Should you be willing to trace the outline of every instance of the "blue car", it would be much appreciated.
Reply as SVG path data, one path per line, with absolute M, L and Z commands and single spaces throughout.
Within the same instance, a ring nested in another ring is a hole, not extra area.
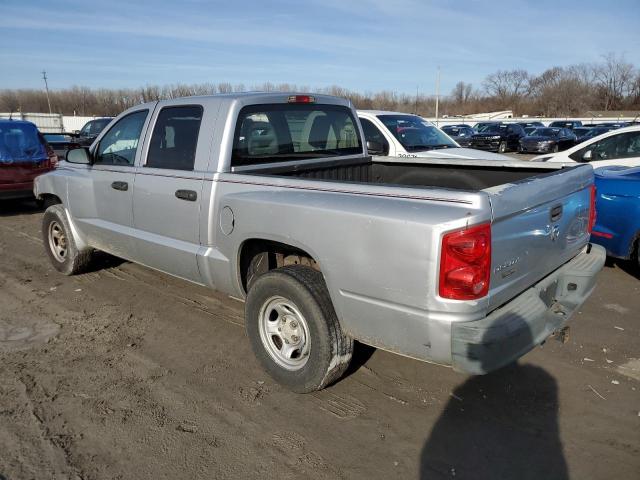
M 617 166 L 619 167 L 606 167 L 595 170 L 595 182 L 597 191 L 596 208 L 597 215 L 596 222 L 592 232 L 591 241 L 605 247 L 609 256 L 624 259 L 630 259 L 640 268 L 639 252 L 640 248 L 640 167 L 631 168 Z

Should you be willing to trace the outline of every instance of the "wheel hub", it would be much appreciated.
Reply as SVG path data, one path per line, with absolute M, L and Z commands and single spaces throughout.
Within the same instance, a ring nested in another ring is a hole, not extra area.
M 298 370 L 306 364 L 309 355 L 310 347 L 309 329 L 305 318 L 295 304 L 286 298 L 277 296 L 269 298 L 264 304 L 260 312 L 259 325 L 260 337 L 267 352 L 276 363 L 287 370 Z
M 58 222 L 52 221 L 49 227 L 48 237 L 50 249 L 55 259 L 61 263 L 65 261 L 68 247 L 65 231 Z

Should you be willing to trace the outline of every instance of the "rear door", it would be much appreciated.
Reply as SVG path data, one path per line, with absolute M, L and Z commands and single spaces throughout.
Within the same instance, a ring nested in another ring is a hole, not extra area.
M 583 165 L 562 169 L 518 182 L 488 189 L 493 213 L 492 234 L 492 271 L 489 303 L 492 308 L 498 307 L 514 296 L 532 285 L 574 257 L 589 242 L 588 224 L 593 172 L 590 167 Z
M 157 108 L 152 121 L 153 128 L 146 147 L 146 157 L 136 173 L 133 201 L 133 223 L 136 230 L 136 249 L 138 261 L 146 265 L 195 282 L 201 282 L 196 256 L 200 245 L 199 219 L 204 181 L 212 135 L 212 118 L 203 123 L 204 109 L 200 104 L 185 105 L 168 102 Z

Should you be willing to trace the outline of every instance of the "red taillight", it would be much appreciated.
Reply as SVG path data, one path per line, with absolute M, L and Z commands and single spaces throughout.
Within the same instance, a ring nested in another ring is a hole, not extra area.
M 447 233 L 443 236 L 441 252 L 439 284 L 439 295 L 444 298 L 460 300 L 469 300 L 481 298 L 487 294 L 489 289 L 491 264 L 491 228 L 490 223 L 484 224 L 462 229 Z
M 314 103 L 315 101 L 315 97 L 307 95 L 293 95 L 288 97 L 288 102 L 291 103 Z
M 596 212 L 596 189 L 595 185 L 592 185 L 590 191 L 590 199 L 588 233 L 592 233 L 594 226 L 595 226 L 597 213 Z

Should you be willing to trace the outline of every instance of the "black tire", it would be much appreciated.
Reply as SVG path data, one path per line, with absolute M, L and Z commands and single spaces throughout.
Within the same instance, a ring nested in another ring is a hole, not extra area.
M 498 153 L 505 153 L 507 150 L 507 143 L 505 142 L 500 142 L 499 146 L 498 147 Z
M 298 393 L 306 393 L 319 390 L 338 380 L 345 372 L 351 359 L 353 350 L 353 340 L 343 333 L 321 273 L 309 267 L 298 265 L 292 265 L 269 271 L 254 280 L 248 293 L 245 306 L 245 315 L 246 329 L 254 353 L 263 367 L 275 381 Z M 308 330 L 309 348 L 304 365 L 296 369 L 288 369 L 277 363 L 261 336 L 260 324 L 263 310 L 275 298 L 282 298 L 292 303 L 303 316 Z
M 43 216 L 42 232 L 45 249 L 54 268 L 65 275 L 74 275 L 86 271 L 90 264 L 92 257 L 93 250 L 86 250 L 80 251 L 77 247 L 71 233 L 71 229 L 64 208 L 61 204 L 57 204 L 48 207 Z M 63 238 L 64 249 L 64 255 L 55 252 L 53 242 L 50 237 L 52 228 L 62 235 L 57 239 Z
M 555 153 L 559 152 L 559 147 L 556 143 L 556 146 L 555 144 L 552 150 L 554 154 Z

